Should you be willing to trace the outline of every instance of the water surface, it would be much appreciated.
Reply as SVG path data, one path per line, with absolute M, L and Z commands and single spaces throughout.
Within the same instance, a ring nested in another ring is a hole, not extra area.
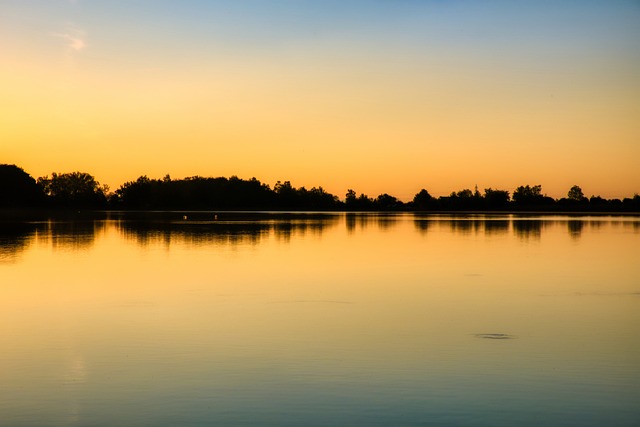
M 319 425 L 565 426 L 636 425 L 640 424 L 640 219 L 632 217 L 498 216 L 461 216 L 394 214 L 271 214 L 158 213 L 152 214 L 114 214 L 98 220 L 85 218 L 0 224 L 0 424 L 11 426 L 124 425 L 137 426 L 190 425 Z

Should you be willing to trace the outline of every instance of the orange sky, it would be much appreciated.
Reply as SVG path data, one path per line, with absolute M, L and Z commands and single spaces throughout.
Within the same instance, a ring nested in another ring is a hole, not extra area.
M 113 188 L 144 174 L 157 179 L 168 173 L 175 178 L 196 175 L 254 177 L 273 186 L 276 180 L 290 180 L 294 186 L 320 186 L 342 197 L 348 188 L 374 196 L 386 192 L 408 201 L 422 187 L 437 196 L 474 185 L 512 190 L 520 184 L 541 184 L 548 195 L 562 198 L 573 183 L 581 186 L 587 196 L 628 197 L 640 191 L 640 48 L 640 7 L 637 3 L 535 2 L 390 2 L 356 1 L 350 4 L 305 2 L 152 2 L 56 1 L 4 1 L 0 7 L 0 163 L 16 163 L 35 177 L 55 172 L 86 171 Z

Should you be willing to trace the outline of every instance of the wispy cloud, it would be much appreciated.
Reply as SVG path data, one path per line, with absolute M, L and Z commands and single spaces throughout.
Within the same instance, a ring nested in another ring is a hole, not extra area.
M 77 27 L 72 25 L 67 25 L 64 32 L 60 33 L 54 33 L 53 35 L 62 39 L 66 41 L 67 47 L 70 52 L 79 52 L 83 50 L 87 47 L 86 36 L 86 32 Z

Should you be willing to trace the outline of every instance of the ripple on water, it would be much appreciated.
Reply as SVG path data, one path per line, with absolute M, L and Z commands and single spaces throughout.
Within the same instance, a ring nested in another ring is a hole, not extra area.
M 479 334 L 475 334 L 474 336 L 478 338 L 487 339 L 498 340 L 502 340 L 515 339 L 516 337 L 512 335 L 508 334 L 498 333 L 483 333 Z

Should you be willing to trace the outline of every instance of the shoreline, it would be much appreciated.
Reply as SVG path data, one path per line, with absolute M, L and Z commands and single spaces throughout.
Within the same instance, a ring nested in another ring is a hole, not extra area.
M 485 211 L 479 210 L 395 210 L 361 210 L 357 211 L 339 210 L 197 210 L 190 209 L 180 210 L 119 210 L 37 209 L 6 209 L 0 209 L 0 221 L 30 221 L 59 220 L 101 220 L 118 219 L 124 217 L 131 217 L 142 220 L 157 217 L 163 219 L 208 220 L 212 221 L 221 220 L 230 220 L 224 215 L 228 215 L 236 219 L 251 219 L 246 217 L 264 216 L 275 217 L 283 216 L 288 217 L 293 216 L 314 217 L 338 215 L 400 215 L 411 214 L 422 217 L 454 216 L 459 217 L 476 217 L 480 218 L 493 217 L 525 217 L 529 216 L 546 217 L 558 216 L 571 217 L 595 217 L 620 216 L 640 217 L 640 212 L 636 211 L 562 211 L 518 210 Z

